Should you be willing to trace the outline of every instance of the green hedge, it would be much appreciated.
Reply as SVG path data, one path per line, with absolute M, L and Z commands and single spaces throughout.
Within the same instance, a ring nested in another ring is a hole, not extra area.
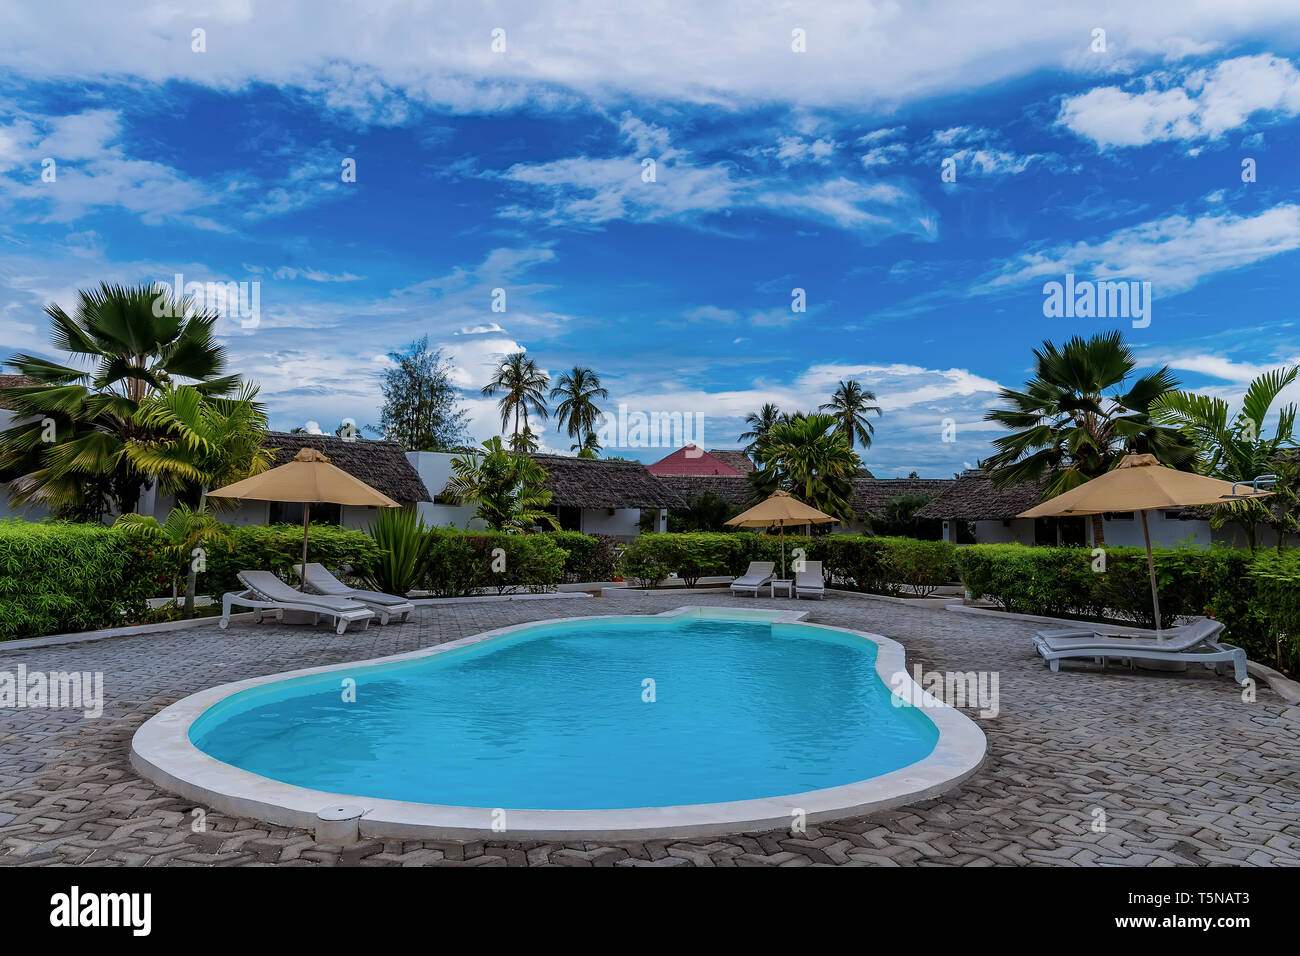
M 965 546 L 957 551 L 958 571 L 972 597 L 989 599 L 1007 611 L 1098 621 L 1117 621 L 1144 627 L 1154 626 L 1146 552 L 1140 547 L 1110 547 L 1105 550 L 1105 571 L 1094 571 L 1092 549 L 1077 547 L 1049 547 L 1002 544 Z M 1182 618 L 1205 615 L 1224 621 L 1226 638 L 1260 661 L 1278 659 L 1278 631 L 1300 634 L 1300 552 L 1260 552 L 1254 555 L 1248 551 L 1217 546 L 1203 549 L 1154 549 L 1163 624 L 1171 624 Z M 1280 657 L 1294 659 L 1295 636 Z
M 955 547 L 945 542 L 921 541 L 913 539 L 831 534 L 820 536 L 789 535 L 785 536 L 786 573 L 790 573 L 799 549 L 807 560 L 821 561 L 827 582 L 842 588 L 888 594 L 908 593 L 922 595 L 956 579 Z M 701 576 L 742 574 L 751 561 L 773 561 L 780 567 L 782 543 L 780 535 L 745 533 L 699 533 L 642 535 L 624 553 L 621 566 L 624 576 L 640 586 L 654 587 L 674 573 L 692 588 Z
M 238 571 L 250 569 L 272 571 L 291 583 L 298 581 L 292 567 L 301 561 L 303 530 L 301 525 L 278 524 L 269 526 L 255 525 L 230 527 L 231 549 L 219 544 L 208 545 L 206 558 L 207 570 L 197 576 L 197 589 L 218 601 L 225 592 L 243 590 L 237 578 Z M 325 524 L 309 525 L 308 542 L 308 561 L 324 564 L 330 571 L 339 572 L 345 565 L 351 568 L 350 576 L 362 579 L 377 571 L 381 549 L 367 533 Z
M 503 532 L 474 532 L 440 528 L 429 533 L 434 539 L 429 552 L 425 586 L 437 597 L 461 597 L 486 591 L 500 593 L 517 590 L 540 592 L 552 590 L 564 579 L 565 563 L 569 553 L 548 534 L 515 534 Z M 494 553 L 500 547 L 502 554 Z
M 169 579 L 163 554 L 127 532 L 98 525 L 55 522 L 37 523 L 13 519 L 0 521 L 0 639 L 5 640 L 95 629 L 136 623 L 147 617 L 146 599 L 158 593 Z
M 616 538 L 608 535 L 590 535 L 574 531 L 543 532 L 544 534 L 568 553 L 564 564 L 563 579 L 566 583 L 612 581 L 617 573 L 618 544 Z

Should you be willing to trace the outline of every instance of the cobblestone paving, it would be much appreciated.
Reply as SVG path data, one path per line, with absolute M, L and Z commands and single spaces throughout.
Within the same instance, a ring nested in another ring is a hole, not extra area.
M 208 812 L 206 833 L 191 831 L 193 805 L 142 780 L 128 765 L 130 737 L 149 716 L 183 696 L 213 685 L 305 666 L 357 660 L 417 649 L 509 624 L 552 617 L 617 613 L 655 613 L 685 604 L 753 604 L 721 593 L 463 604 L 419 609 L 410 622 L 337 637 L 331 630 L 268 624 L 210 628 L 0 653 L 0 669 L 104 671 L 106 704 L 99 720 L 66 710 L 0 710 L 0 864 L 382 866 L 455 865 L 682 866 L 927 865 L 1300 865 L 1300 713 L 1263 686 L 1248 704 L 1230 680 L 1205 671 L 1177 675 L 1075 666 L 1052 675 L 1030 651 L 1031 624 L 840 595 L 801 604 L 809 620 L 885 634 L 905 645 L 909 663 L 941 670 L 996 670 L 1000 675 L 1001 713 L 987 720 L 967 709 L 989 736 L 989 759 L 972 778 L 943 796 L 896 810 L 809 827 L 805 835 L 778 832 L 619 844 L 512 842 L 369 841 L 346 847 L 319 845 L 309 833 Z M 1093 829 L 1104 813 L 1104 833 Z

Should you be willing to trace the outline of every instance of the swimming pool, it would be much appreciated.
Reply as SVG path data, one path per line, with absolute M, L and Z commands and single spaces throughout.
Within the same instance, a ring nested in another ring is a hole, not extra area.
M 152 718 L 133 741 L 133 758 L 142 772 L 161 772 L 173 789 L 196 784 L 213 804 L 224 796 L 272 821 L 305 826 L 302 815 L 343 799 L 367 811 L 361 823 L 375 835 L 486 832 L 503 818 L 509 832 L 566 833 L 690 832 L 790 819 L 799 813 L 826 816 L 829 809 L 857 809 L 955 783 L 983 759 L 984 735 L 960 712 L 940 706 L 912 706 L 918 696 L 895 692 L 903 665 L 901 647 L 885 638 L 797 621 L 790 612 L 684 608 L 665 615 L 575 618 L 517 626 L 407 655 L 243 682 L 195 695 Z M 183 737 L 176 719 L 145 730 L 183 703 Z

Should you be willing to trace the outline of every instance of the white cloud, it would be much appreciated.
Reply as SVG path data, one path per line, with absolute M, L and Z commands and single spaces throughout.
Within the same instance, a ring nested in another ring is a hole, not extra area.
M 1176 74 L 1154 74 L 1139 81 L 1144 88 L 1133 93 L 1116 86 L 1099 87 L 1081 95 L 1064 99 L 1057 122 L 1103 149 L 1115 146 L 1140 146 L 1159 141 L 1218 140 L 1228 131 L 1242 127 L 1256 112 L 1267 111 L 1283 117 L 1300 114 L 1300 73 L 1290 61 L 1267 53 L 1225 60 L 1208 69 L 1199 69 Z
M 1081 242 L 1021 255 L 981 288 L 983 292 L 1047 277 L 1058 277 L 1067 272 L 1087 273 L 1096 278 L 1122 278 L 1152 282 L 1154 296 L 1182 292 L 1215 273 L 1253 264 L 1300 247 L 1300 205 L 1284 203 L 1250 217 L 1231 214 L 1207 215 L 1193 219 L 1179 214 L 1120 230 L 1097 243 Z

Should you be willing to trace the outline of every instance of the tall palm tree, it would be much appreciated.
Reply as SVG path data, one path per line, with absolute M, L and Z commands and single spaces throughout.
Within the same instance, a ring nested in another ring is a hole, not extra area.
M 745 448 L 746 453 L 752 457 L 758 457 L 759 452 L 764 446 L 771 429 L 774 425 L 786 420 L 787 416 L 780 412 L 778 406 L 772 403 L 765 403 L 758 412 L 753 412 L 746 416 L 746 425 L 750 427 L 738 437 L 740 441 L 749 441 Z
M 501 394 L 498 404 L 504 434 L 513 415 L 513 443 L 518 443 L 521 416 L 526 430 L 528 426 L 530 411 L 544 422 L 550 414 L 546 404 L 546 390 L 549 384 L 549 377 L 537 368 L 535 362 L 522 351 L 505 357 L 492 380 L 482 390 L 482 394 L 489 398 Z
M 878 405 L 868 404 L 877 400 L 875 393 L 865 389 L 855 380 L 841 380 L 830 402 L 820 405 L 819 410 L 833 412 L 839 420 L 838 428 L 846 437 L 850 448 L 854 448 L 855 440 L 865 449 L 870 447 L 875 430 L 866 415 L 873 412 L 879 417 L 883 412 Z
M 238 385 L 238 376 L 223 376 L 227 356 L 213 336 L 217 313 L 197 311 L 189 298 L 166 302 L 151 285 L 126 287 L 103 284 L 98 289 L 79 292 L 78 304 L 71 316 L 55 303 L 47 306 L 54 346 L 72 355 L 73 364 L 66 365 L 27 354 L 18 354 L 5 364 L 36 383 L 1 389 L 0 396 L 21 422 L 0 433 L 0 470 L 19 472 L 8 488 L 14 503 L 37 502 L 59 512 L 96 520 L 114 504 L 123 512 L 135 510 L 144 476 L 127 458 L 126 445 L 151 433 L 135 416 L 140 404 L 154 391 L 187 380 L 203 395 L 225 395 Z
M 862 464 L 838 426 L 837 416 L 820 413 L 805 414 L 797 413 L 786 420 L 775 423 L 768 433 L 766 443 L 759 453 L 760 468 L 749 475 L 754 497 L 764 497 L 779 489 L 787 491 L 804 502 L 847 523 L 854 517 L 850 503 L 852 492 L 852 478 Z
M 1229 481 L 1246 481 L 1279 471 L 1279 453 L 1296 446 L 1295 426 L 1296 405 L 1289 404 L 1279 409 L 1277 424 L 1271 437 L 1264 435 L 1265 421 L 1280 393 L 1298 378 L 1300 367 L 1293 366 L 1273 369 L 1256 377 L 1247 388 L 1240 411 L 1231 418 L 1228 404 L 1222 399 L 1185 391 L 1169 391 L 1151 403 L 1151 416 L 1158 423 L 1178 429 L 1197 449 L 1195 469 L 1203 474 Z M 1267 502 L 1246 500 L 1217 507 L 1211 520 L 1218 526 L 1230 519 L 1242 527 L 1252 552 L 1256 545 L 1256 525 L 1273 517 Z
M 997 487 L 1046 478 L 1043 499 L 1051 498 L 1109 471 L 1127 453 L 1150 453 L 1166 464 L 1186 469 L 1194 461 L 1195 449 L 1177 430 L 1156 424 L 1149 415 L 1152 403 L 1179 384 L 1166 366 L 1126 384 L 1137 363 L 1117 330 L 1088 338 L 1073 337 L 1061 348 L 1046 340 L 1035 352 L 1035 375 L 1021 391 L 1003 388 L 998 397 L 1010 407 L 992 409 L 984 418 L 1014 431 L 992 440 L 998 451 L 983 463 Z M 1095 545 L 1104 545 L 1104 528 L 1101 514 L 1091 518 Z M 1127 389 L 1108 394 L 1108 389 Z
M 590 369 L 575 365 L 571 371 L 563 373 L 557 383 L 550 391 L 550 399 L 563 398 L 554 410 L 557 420 L 557 427 L 565 429 L 571 439 L 582 438 L 581 447 L 584 451 L 588 447 L 586 438 L 594 439 L 595 424 L 601 413 L 593 399 L 608 397 L 608 392 L 601 385 L 598 375 Z

